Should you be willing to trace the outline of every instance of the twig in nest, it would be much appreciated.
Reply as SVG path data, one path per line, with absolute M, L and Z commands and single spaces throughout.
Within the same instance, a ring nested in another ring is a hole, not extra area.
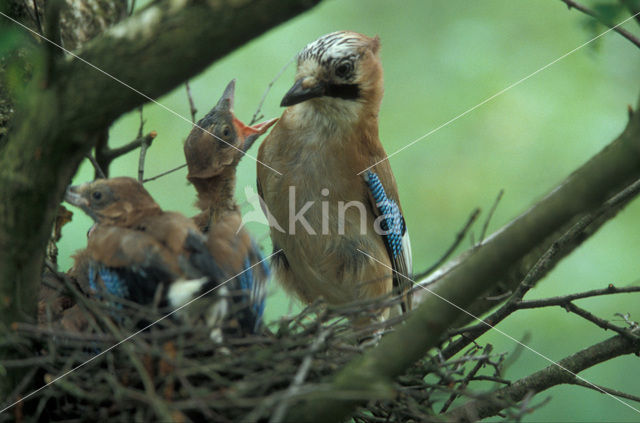
M 192 119 L 192 123 L 194 123 L 195 125 L 196 119 L 197 109 L 196 109 L 192 96 L 190 88 L 190 84 L 187 80 L 185 84 L 189 104 L 190 108 L 190 111 Z
M 471 380 L 475 377 L 478 372 L 487 362 L 489 360 L 490 354 L 493 348 L 492 344 L 487 344 L 483 350 L 483 354 L 487 358 L 482 358 L 478 360 L 476 364 L 473 368 L 462 381 L 459 385 L 458 389 L 463 392 Z M 440 414 L 446 412 L 453 402 L 459 395 L 456 393 L 452 393 L 440 410 Z
M 575 1 L 571 0 L 559 0 L 566 4 L 569 9 L 573 8 L 596 19 L 598 21 L 609 28 L 618 33 L 631 42 L 639 48 L 640 48 L 640 39 L 639 39 L 629 32 L 617 25 L 612 24 L 603 19 L 599 14 L 585 6 L 580 4 Z M 636 12 L 632 17 L 637 18 L 640 16 L 640 12 Z
M 295 60 L 295 56 L 288 61 L 274 78 L 268 85 L 258 105 L 257 109 L 253 115 L 249 125 L 250 126 L 256 122 L 264 116 L 260 114 L 261 109 L 266 98 L 269 92 L 274 84 L 282 75 L 291 63 Z
M 480 213 L 480 209 L 476 208 L 472 213 L 464 226 L 457 234 L 453 244 L 447 249 L 440 259 L 437 260 L 434 264 L 424 271 L 413 276 L 413 280 L 418 281 L 429 274 L 443 264 L 451 255 L 456 249 L 464 239 L 466 235 L 470 228 L 477 219 Z
M 281 401 L 277 406 L 273 413 L 269 423 L 278 423 L 282 422 L 288 408 L 291 398 L 295 396 L 300 387 L 304 382 L 312 363 L 313 357 L 325 340 L 329 333 L 329 330 L 320 330 L 318 335 L 309 349 L 308 353 L 304 358 L 290 385 Z

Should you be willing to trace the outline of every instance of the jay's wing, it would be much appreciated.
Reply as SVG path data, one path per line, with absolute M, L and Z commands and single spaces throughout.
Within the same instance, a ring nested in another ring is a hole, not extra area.
M 388 172 L 377 173 L 371 170 L 366 171 L 363 175 L 367 186 L 372 209 L 376 217 L 376 221 L 380 223 L 378 228 L 381 232 L 393 269 L 393 286 L 397 294 L 402 296 L 402 309 L 404 313 L 412 309 L 411 294 L 412 283 L 410 279 L 412 275 L 412 256 L 410 240 L 409 236 L 399 203 L 395 181 L 389 167 Z

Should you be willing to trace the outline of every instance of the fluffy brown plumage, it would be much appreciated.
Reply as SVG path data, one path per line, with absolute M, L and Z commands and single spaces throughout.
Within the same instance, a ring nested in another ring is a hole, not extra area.
M 383 92 L 382 66 L 379 57 L 380 40 L 352 32 L 342 31 L 324 36 L 307 46 L 298 56 L 298 65 L 295 84 L 282 100 L 282 105 L 288 107 L 259 150 L 258 189 L 267 207 L 285 233 L 272 226 L 271 235 L 275 250 L 282 249 L 282 253 L 273 265 L 277 277 L 288 291 L 295 294 L 307 304 L 321 296 L 332 304 L 384 295 L 394 290 L 404 295 L 403 310 L 411 309 L 411 303 L 407 294 L 412 283 L 404 277 L 411 274 L 411 255 L 408 237 L 402 220 L 402 253 L 394 256 L 386 239 L 373 229 L 380 212 L 366 178 L 358 173 L 387 157 L 378 135 L 378 114 Z M 376 174 L 389 200 L 395 202 L 401 220 L 397 185 L 388 161 L 384 160 L 369 170 Z M 295 211 L 300 211 L 306 202 L 314 202 L 304 215 L 316 234 L 310 234 L 299 223 L 294 234 L 291 230 L 290 201 L 295 202 Z M 353 204 L 344 211 L 344 234 L 340 229 L 340 204 Z M 295 187 L 295 199 L 289 197 L 290 187 Z M 264 163 L 282 173 L 278 174 L 259 163 Z
M 163 211 L 138 181 L 130 178 L 98 179 L 100 180 L 67 189 L 66 200 L 87 212 L 97 222 L 89 233 L 87 248 L 75 256 L 74 275 L 98 295 L 103 291 L 143 304 L 150 303 L 159 290 L 161 295 L 161 303 L 173 308 L 180 307 L 201 294 L 216 289 L 208 299 L 191 304 L 183 311 L 192 316 L 202 317 L 208 324 L 217 328 L 221 320 L 232 313 L 244 330 L 253 331 L 257 317 L 251 312 L 247 299 L 250 293 L 242 294 L 240 280 L 234 279 L 222 285 L 229 278 L 235 276 L 215 256 L 222 257 L 224 252 L 216 251 L 217 243 L 203 235 L 193 221 L 180 213 Z M 211 336 L 217 339 L 222 335 L 219 329 L 214 329 Z M 240 294 L 230 295 L 232 291 Z

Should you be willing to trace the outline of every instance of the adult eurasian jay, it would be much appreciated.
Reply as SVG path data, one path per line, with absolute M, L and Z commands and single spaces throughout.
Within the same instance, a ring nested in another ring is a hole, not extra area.
M 410 295 L 412 267 L 410 241 L 402 213 L 395 179 L 378 135 L 378 115 L 383 92 L 382 66 L 379 57 L 380 41 L 354 32 L 342 31 L 326 35 L 307 45 L 297 56 L 297 71 L 294 84 L 281 101 L 281 105 L 288 107 L 260 148 L 258 158 L 258 191 L 264 202 L 267 210 L 279 225 L 270 227 L 274 251 L 283 250 L 271 263 L 276 276 L 288 290 L 308 304 L 320 296 L 332 304 L 377 297 L 392 292 L 402 296 L 401 306 L 404 313 L 412 308 Z M 380 318 L 389 316 L 386 309 Z
M 186 307 L 178 313 L 203 318 L 208 325 L 213 328 L 212 337 L 219 339 L 221 322 L 228 317 L 232 329 L 253 332 L 260 318 L 248 301 L 249 293 L 243 290 L 241 278 L 235 278 L 227 283 L 223 283 L 236 275 L 213 257 L 219 255 L 217 241 L 202 234 L 192 220 L 179 213 L 163 211 L 139 182 L 130 178 L 97 179 L 97 181 L 68 188 L 65 200 L 85 211 L 96 223 L 89 233 L 87 248 L 75 255 L 74 274 L 86 279 L 92 291 L 101 296 L 104 292 L 142 304 L 150 304 L 159 289 L 162 305 L 175 309 L 215 287 L 212 297 L 203 298 Z
M 257 138 L 269 129 L 278 119 L 274 119 L 252 126 L 248 126 L 234 116 L 233 112 L 235 80 L 232 80 L 227 86 L 221 98 L 211 111 L 205 115 L 191 131 L 184 145 L 184 151 L 188 168 L 187 178 L 197 190 L 198 198 L 196 206 L 203 211 L 194 217 L 194 221 L 202 231 L 209 234 L 209 238 L 215 247 L 212 251 L 217 263 L 224 263 L 233 274 L 241 274 L 240 279 L 242 288 L 251 291 L 251 301 L 258 316 L 262 315 L 270 272 L 268 264 L 257 245 L 243 226 L 240 210 L 234 198 L 237 166 L 241 159 Z

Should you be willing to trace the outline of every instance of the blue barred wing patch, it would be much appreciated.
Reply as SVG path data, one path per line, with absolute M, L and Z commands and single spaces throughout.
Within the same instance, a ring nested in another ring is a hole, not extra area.
M 91 289 L 98 293 L 103 289 L 104 289 L 112 295 L 121 298 L 129 298 L 129 290 L 126 281 L 123 280 L 117 272 L 106 267 L 92 262 L 89 266 L 89 284 Z M 101 280 L 104 285 L 104 288 L 101 287 L 97 280 Z
M 387 247 L 392 254 L 394 259 L 398 257 L 403 252 L 402 239 L 406 229 L 404 220 L 399 207 L 396 202 L 388 197 L 380 180 L 377 174 L 371 171 L 367 171 L 366 177 L 366 181 L 371 192 L 372 196 L 381 215 L 380 228 Z

